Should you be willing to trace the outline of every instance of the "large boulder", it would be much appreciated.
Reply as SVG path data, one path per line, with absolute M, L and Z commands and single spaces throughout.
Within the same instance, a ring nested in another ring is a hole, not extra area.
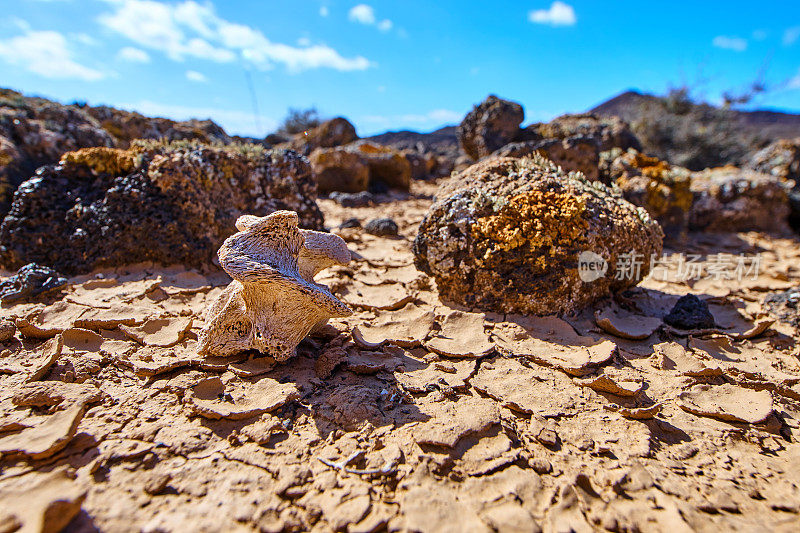
M 441 296 L 471 308 L 529 314 L 567 313 L 577 310 L 610 293 L 635 285 L 649 270 L 651 256 L 661 254 L 663 234 L 658 224 L 649 215 L 600 183 L 590 182 L 579 174 L 567 174 L 547 160 L 537 156 L 532 159 L 489 158 L 451 177 L 437 193 L 437 200 L 425 216 L 413 246 L 417 268 L 435 277 Z M 632 269 L 616 268 L 628 264 Z M 583 264 L 579 270 L 579 254 Z
M 370 182 L 380 182 L 389 187 L 408 190 L 410 185 L 412 167 L 405 154 L 393 148 L 366 141 L 360 141 L 346 146 L 348 151 L 359 155 L 369 168 Z
M 10 206 L 12 195 L 19 184 L 32 175 L 37 167 L 57 161 L 64 152 L 90 146 L 114 146 L 115 140 L 100 125 L 97 121 L 76 106 L 66 106 L 41 98 L 26 97 L 19 93 L 6 89 L 0 89 L 0 217 L 5 216 Z
M 523 140 L 536 140 L 549 138 L 564 139 L 576 136 L 590 137 L 596 139 L 600 151 L 606 151 L 616 147 L 625 150 L 629 148 L 641 149 L 640 143 L 628 124 L 616 116 L 601 116 L 590 113 L 582 114 L 566 114 L 558 117 L 547 123 L 536 123 L 529 126 L 520 132 L 519 137 Z
M 633 204 L 644 208 L 661 226 L 666 236 L 677 239 L 684 238 L 688 230 L 689 216 L 692 207 L 693 195 L 691 189 L 691 172 L 681 167 L 673 166 L 656 158 L 647 156 L 631 148 L 624 152 L 618 149 L 602 153 L 607 162 L 604 166 L 609 180 L 620 188 L 624 197 Z
M 597 140 L 591 137 L 581 136 L 576 136 L 563 139 L 545 139 L 537 141 L 517 142 L 509 143 L 492 154 L 497 157 L 530 157 L 537 153 L 553 162 L 566 171 L 581 171 L 589 180 L 594 181 L 600 179 L 599 166 L 599 146 Z
M 316 202 L 316 187 L 307 160 L 293 152 L 268 151 L 259 146 L 231 145 L 227 147 L 216 147 L 182 142 L 176 143 L 136 142 L 131 149 L 91 148 L 65 154 L 57 165 L 45 166 L 17 189 L 11 209 L 0 227 L 0 265 L 11 270 L 33 261 L 47 265 L 68 274 L 87 272 L 97 267 L 149 261 L 165 264 L 179 263 L 199 267 L 210 263 L 222 241 L 235 231 L 235 221 L 242 214 L 264 215 L 282 209 L 298 211 L 301 227 L 321 230 L 324 220 Z
M 726 166 L 695 173 L 692 178 L 691 190 L 694 198 L 689 223 L 691 230 L 718 232 L 756 231 L 772 231 L 781 232 L 788 229 L 789 205 L 787 185 L 776 177 L 730 166 Z
M 501 99 L 491 94 L 464 117 L 457 129 L 457 137 L 464 152 L 474 160 L 487 156 L 515 139 L 524 118 L 524 112 L 522 106 L 517 103 Z
M 793 139 L 781 139 L 772 143 L 754 154 L 750 159 L 748 163 L 748 168 L 758 172 L 772 175 L 783 180 L 794 180 L 796 185 L 800 185 L 800 138 Z
M 330 148 L 348 144 L 358 140 L 355 128 L 348 120 L 342 117 L 336 117 L 336 118 L 326 121 L 316 127 L 298 134 L 290 141 L 287 147 L 300 153 L 307 155 L 317 148 Z
M 336 191 L 350 193 L 365 191 L 369 184 L 370 177 L 369 168 L 360 155 L 341 148 L 318 148 L 309 155 L 309 159 L 320 194 L 325 194 Z
M 127 148 L 134 139 L 161 139 L 169 141 L 180 140 L 189 140 L 207 143 L 217 142 L 228 143 L 232 140 L 220 126 L 209 119 L 203 120 L 192 119 L 185 121 L 176 121 L 169 119 L 157 117 L 148 117 L 136 112 L 127 111 L 105 106 L 94 107 L 86 106 L 81 108 L 89 115 L 98 121 L 101 127 L 107 131 L 114 139 L 116 147 Z

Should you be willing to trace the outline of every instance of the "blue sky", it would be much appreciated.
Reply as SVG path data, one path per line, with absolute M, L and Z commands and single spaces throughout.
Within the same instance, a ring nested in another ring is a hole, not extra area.
M 431 130 L 457 121 L 489 92 L 524 104 L 527 122 L 551 119 L 560 113 L 583 111 L 628 88 L 661 93 L 668 87 L 688 83 L 697 87 L 697 95 L 716 103 L 724 89 L 744 89 L 766 64 L 766 80 L 773 89 L 758 100 L 757 106 L 800 112 L 800 2 L 682 1 L 666 2 L 571 0 L 469 2 L 452 0 L 395 2 L 324 0 L 0 0 L 0 85 L 65 102 L 85 101 L 93 105 L 106 104 L 169 118 L 212 118 L 233 134 L 261 136 L 275 129 L 290 107 L 316 106 L 324 116 L 348 116 L 362 136 L 393 129 Z

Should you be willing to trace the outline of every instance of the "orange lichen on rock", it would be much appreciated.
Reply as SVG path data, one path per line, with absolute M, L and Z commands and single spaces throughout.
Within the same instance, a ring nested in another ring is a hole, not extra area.
M 91 148 L 83 148 L 73 152 L 68 152 L 63 155 L 60 162 L 63 165 L 86 166 L 96 173 L 116 175 L 123 175 L 129 173 L 137 167 L 137 154 L 130 150 L 102 147 L 95 147 Z

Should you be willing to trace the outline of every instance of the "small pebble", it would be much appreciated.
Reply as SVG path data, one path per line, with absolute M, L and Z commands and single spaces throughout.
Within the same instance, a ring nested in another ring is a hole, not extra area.
M 379 219 L 374 219 L 368 222 L 364 227 L 367 233 L 378 236 L 394 236 L 398 235 L 399 228 L 395 221 L 389 218 L 381 218 Z

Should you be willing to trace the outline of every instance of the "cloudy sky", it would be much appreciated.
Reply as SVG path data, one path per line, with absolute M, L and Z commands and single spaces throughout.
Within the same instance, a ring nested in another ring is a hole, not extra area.
M 545 120 L 562 113 L 585 110 L 628 88 L 657 93 L 688 82 L 705 99 L 717 103 L 723 90 L 742 90 L 762 71 L 771 91 L 757 101 L 758 106 L 800 112 L 800 2 L 761 2 L 757 8 L 741 0 L 676 2 L 569 0 L 479 2 L 459 0 L 384 2 L 327 0 L 0 0 L 0 85 L 65 102 L 85 101 L 93 105 L 106 104 L 169 118 L 212 118 L 233 134 L 261 136 L 275 129 L 289 107 L 316 107 L 326 116 L 348 116 L 362 136 L 391 129 L 431 130 L 457 121 L 489 92 L 523 103 L 527 121 Z

